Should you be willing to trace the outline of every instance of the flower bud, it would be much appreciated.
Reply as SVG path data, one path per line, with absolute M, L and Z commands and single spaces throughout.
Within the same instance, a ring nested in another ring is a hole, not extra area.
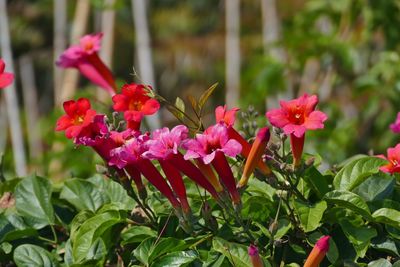
M 258 249 L 255 245 L 251 244 L 248 249 L 248 254 L 250 257 L 251 262 L 253 267 L 263 267 L 264 265 L 262 260 L 259 254 Z

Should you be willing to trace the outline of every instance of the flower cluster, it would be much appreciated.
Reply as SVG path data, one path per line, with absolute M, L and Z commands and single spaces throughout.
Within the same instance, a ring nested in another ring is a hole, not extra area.
M 185 219 L 191 212 L 186 193 L 184 180 L 185 176 L 203 189 L 223 207 L 230 201 L 236 208 L 241 206 L 240 189 L 246 186 L 249 179 L 255 170 L 267 176 L 272 174 L 270 167 L 263 161 L 270 137 L 269 127 L 261 128 L 251 144 L 234 127 L 236 115 L 238 108 L 229 109 L 225 106 L 218 106 L 215 111 L 215 123 L 202 132 L 192 136 L 186 125 L 178 125 L 171 129 L 165 127 L 151 132 L 141 132 L 141 123 L 144 118 L 157 112 L 161 104 L 153 97 L 152 88 L 147 85 L 131 83 L 122 86 L 120 93 L 117 93 L 113 76 L 98 56 L 102 34 L 84 36 L 78 45 L 71 46 L 62 54 L 57 62 L 59 66 L 76 68 L 91 81 L 107 90 L 112 95 L 113 111 L 123 113 L 124 129 L 115 128 L 110 124 L 106 114 L 99 114 L 92 108 L 89 100 L 85 98 L 67 101 L 63 105 L 65 112 L 57 121 L 56 130 L 65 132 L 65 136 L 76 144 L 91 147 L 100 155 L 110 169 L 114 170 L 121 181 L 129 177 L 135 184 L 140 196 L 146 196 L 146 189 L 143 177 L 168 199 L 178 215 Z M 305 95 L 297 99 L 281 103 L 281 109 L 269 111 L 266 115 L 272 125 L 283 129 L 284 133 L 291 136 L 294 166 L 300 166 L 305 132 L 309 130 L 323 128 L 323 122 L 328 118 L 325 114 L 314 109 L 318 101 L 316 96 Z M 245 161 L 243 168 L 238 170 L 242 177 L 238 182 L 227 158 L 243 157 Z

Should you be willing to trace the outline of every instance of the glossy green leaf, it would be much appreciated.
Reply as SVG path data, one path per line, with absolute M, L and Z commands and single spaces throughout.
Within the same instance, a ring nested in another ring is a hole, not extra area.
M 217 237 L 216 236 L 213 240 L 213 246 L 212 244 L 213 249 L 219 252 L 225 256 L 230 262 L 233 266 L 240 267 L 245 267 L 252 266 L 249 255 L 248 255 L 246 246 L 235 243 L 229 242 L 221 238 Z
M 243 218 L 248 219 L 250 219 L 256 221 L 266 221 L 269 216 L 272 209 L 272 203 L 268 201 L 269 200 L 264 197 L 258 196 L 252 196 L 248 198 L 243 206 L 242 213 Z
M 73 205 L 79 210 L 88 210 L 95 211 L 100 208 L 104 204 L 109 202 L 107 195 L 101 193 L 99 189 L 92 183 L 88 181 L 82 179 L 74 178 L 66 181 L 61 192 L 60 197 L 61 199 L 65 199 Z
M 94 216 L 88 219 L 80 226 L 72 240 L 72 249 L 74 260 L 78 262 L 82 261 L 87 258 L 89 252 L 91 248 L 97 239 L 102 236 L 105 232 L 113 226 L 117 224 L 125 221 L 126 214 L 114 210 L 110 210 L 103 213 Z
M 387 260 L 382 258 L 374 261 L 371 261 L 368 265 L 368 267 L 392 267 L 392 264 Z
M 366 226 L 355 226 L 347 220 L 343 218 L 340 222 L 343 231 L 349 240 L 353 245 L 357 253 L 358 257 L 359 257 L 363 258 L 370 244 L 372 237 L 373 239 L 376 235 L 377 237 L 377 232 L 374 228 Z
M 320 222 L 323 216 L 323 214 L 327 207 L 327 203 L 324 201 L 319 202 L 313 205 L 310 205 L 306 203 L 296 200 L 294 203 L 294 205 L 296 212 L 299 217 L 302 226 L 305 232 L 307 232 L 314 231 L 320 224 Z
M 375 157 L 364 157 L 362 158 L 356 159 L 345 165 L 337 174 L 334 179 L 333 184 L 335 189 L 340 190 L 348 190 L 350 191 L 360 184 L 367 177 L 378 172 L 379 172 L 379 167 L 383 165 L 386 161 L 383 159 Z
M 183 266 L 189 263 L 194 261 L 197 257 L 197 255 L 195 251 L 189 250 L 191 251 L 185 251 L 173 252 L 161 257 L 152 264 L 151 267 L 165 267 L 163 266 L 178 267 Z
M 363 182 L 352 191 L 362 197 L 365 201 L 369 202 L 377 200 L 381 200 L 389 196 L 393 191 L 395 183 L 395 179 L 389 175 L 382 174 L 378 176 L 376 175 L 370 177 Z
M 382 237 L 380 238 L 374 239 L 371 245 L 371 247 L 379 251 L 390 254 L 394 256 L 400 256 L 395 241 L 392 240 L 386 237 Z
M 49 180 L 45 178 L 37 176 L 31 176 L 22 180 L 16 187 L 15 192 L 16 208 L 19 214 L 29 219 L 31 226 L 37 229 L 43 228 L 45 226 L 50 224 L 54 224 L 54 212 L 51 200 L 52 188 Z
M 157 236 L 157 232 L 150 228 L 145 226 L 133 226 L 121 233 L 122 242 L 120 244 L 125 245 L 129 243 L 134 243 L 141 242 L 145 239 L 149 237 L 155 237 Z
M 381 208 L 373 213 L 372 216 L 375 220 L 375 221 L 391 225 L 395 227 L 400 228 L 400 211 L 388 208 Z
M 320 199 L 326 194 L 329 190 L 328 184 L 326 178 L 313 166 L 311 167 L 306 169 L 304 176 L 304 179 L 311 188 L 317 195 Z
M 347 191 L 339 190 L 335 190 L 326 194 L 324 198 L 330 203 L 332 203 L 338 205 L 338 206 L 347 208 L 361 215 L 365 218 L 368 219 L 372 219 L 368 205 L 365 202 L 361 197 L 354 193 Z
M 27 244 L 19 246 L 15 249 L 13 256 L 15 262 L 18 267 L 56 267 L 60 265 L 55 259 L 53 255 L 49 252 L 43 248 L 35 245 Z

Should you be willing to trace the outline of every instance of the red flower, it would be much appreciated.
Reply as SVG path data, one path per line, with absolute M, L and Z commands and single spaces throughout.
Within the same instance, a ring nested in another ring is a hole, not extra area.
M 14 75 L 12 73 L 4 72 L 5 68 L 5 64 L 3 60 L 1 58 L 0 60 L 0 89 L 8 86 L 12 83 L 14 79 Z
M 125 84 L 122 88 L 122 94 L 116 94 L 112 99 L 114 103 L 113 107 L 115 111 L 124 112 L 124 117 L 128 124 L 128 128 L 136 130 L 140 129 L 140 123 L 145 115 L 151 115 L 155 113 L 159 110 L 160 106 L 159 102 L 155 99 L 147 95 L 148 91 L 143 84 L 137 84 L 131 83 L 133 84 Z
M 378 157 L 388 160 L 388 164 L 385 165 L 381 167 L 380 168 L 381 171 L 392 174 L 395 173 L 400 173 L 400 144 L 398 144 L 393 148 L 388 148 L 387 151 L 387 158 L 383 155 L 379 155 Z
M 313 249 L 306 260 L 303 267 L 318 267 L 321 262 L 324 258 L 329 249 L 329 242 L 330 236 L 323 236 L 318 240 Z
M 85 98 L 81 98 L 76 101 L 72 100 L 64 102 L 63 105 L 66 114 L 60 117 L 57 122 L 56 127 L 56 131 L 65 131 L 66 137 L 70 139 L 78 136 L 84 127 L 85 127 L 92 123 L 96 115 L 96 111 L 91 109 L 90 110 L 91 106 L 89 100 Z
M 305 93 L 302 97 L 288 101 L 281 101 L 280 104 L 281 108 L 272 110 L 267 112 L 266 116 L 272 125 L 279 128 L 282 128 L 285 134 L 290 135 L 291 139 L 291 145 L 293 156 L 293 162 L 296 167 L 301 163 L 301 157 L 304 145 L 304 139 L 306 130 L 324 129 L 324 121 L 327 120 L 327 115 L 320 111 L 314 110 L 318 102 L 318 97 L 315 95 L 309 96 Z

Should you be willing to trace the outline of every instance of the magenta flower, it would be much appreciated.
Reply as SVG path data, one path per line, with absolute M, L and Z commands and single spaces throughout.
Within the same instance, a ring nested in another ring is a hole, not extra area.
M 178 149 L 180 146 L 183 140 L 186 140 L 188 136 L 188 128 L 183 125 L 178 125 L 170 130 L 166 127 L 159 129 L 155 130 L 152 134 L 152 139 L 146 142 L 148 150 L 142 155 L 150 159 L 161 159 L 165 160 L 172 154 L 177 154 L 179 153 Z
M 187 151 L 185 155 L 185 160 L 196 158 L 202 159 L 205 164 L 212 163 L 220 178 L 227 189 L 234 203 L 239 205 L 240 201 L 240 195 L 236 187 L 236 183 L 231 169 L 225 157 L 225 156 L 234 157 L 240 153 L 242 148 L 239 142 L 233 139 L 229 139 L 227 126 L 219 123 L 210 127 L 202 134 L 197 134 L 195 139 L 188 140 L 182 145 Z
M 12 83 L 14 79 L 14 75 L 13 73 L 5 72 L 5 65 L 4 61 L 0 58 L 0 89 L 4 88 L 8 86 Z
M 390 125 L 390 129 L 395 133 L 400 133 L 400 112 L 398 112 L 397 117 L 395 122 Z
M 282 129 L 284 133 L 291 136 L 291 145 L 295 167 L 299 165 L 301 161 L 301 157 L 304 145 L 304 138 L 306 130 L 324 129 L 324 121 L 327 120 L 327 115 L 320 111 L 315 110 L 318 100 L 316 95 L 309 96 L 305 93 L 304 95 L 296 99 L 288 101 L 280 101 L 281 108 L 272 110 L 267 112 L 266 116 L 272 125 Z
M 191 139 L 186 141 L 183 145 L 187 151 L 184 157 L 186 160 L 191 159 L 197 158 L 201 158 L 205 164 L 211 163 L 214 159 L 217 152 L 220 151 L 224 154 L 230 157 L 236 157 L 241 151 L 242 147 L 239 142 L 233 139 L 229 139 L 228 130 L 226 126 L 222 124 L 215 124 L 207 129 L 203 134 L 197 134 L 195 139 Z
M 188 134 L 188 130 L 186 126 L 182 125 L 179 125 L 170 130 L 166 127 L 161 129 L 155 130 L 151 139 L 146 142 L 147 151 L 142 154 L 143 157 L 150 159 L 154 159 L 158 160 L 166 176 L 174 190 L 180 200 L 185 213 L 188 211 L 186 193 L 181 174 L 182 172 L 199 185 L 207 190 L 213 197 L 217 198 L 217 194 L 211 183 L 204 176 L 199 169 L 189 161 L 184 160 L 182 155 L 178 150 L 181 145 L 182 141 L 187 139 Z
M 97 52 L 100 50 L 101 45 L 100 45 L 103 34 L 99 33 L 100 34 L 86 35 L 81 38 L 79 44 L 71 46 L 66 50 L 63 53 L 56 62 L 57 66 L 64 68 L 76 68 L 87 78 L 92 82 L 109 92 L 111 96 L 115 95 L 116 86 L 115 81 L 111 72 L 99 57 Z

